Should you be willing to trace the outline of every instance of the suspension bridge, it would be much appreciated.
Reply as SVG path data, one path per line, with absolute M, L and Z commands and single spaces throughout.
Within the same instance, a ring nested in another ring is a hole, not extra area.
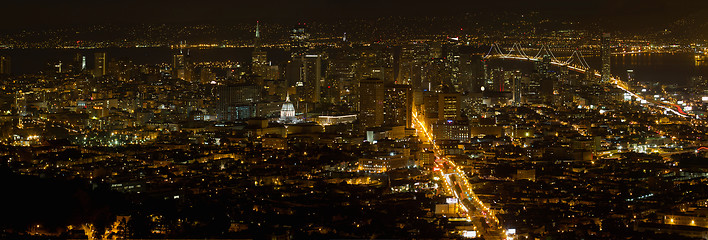
M 552 66 L 565 67 L 573 71 L 583 74 L 590 74 L 595 77 L 601 77 L 601 73 L 590 66 L 585 59 L 580 50 L 574 50 L 570 56 L 558 57 L 552 52 L 550 47 L 546 45 L 541 45 L 536 54 L 532 56 L 527 54 L 526 51 L 531 51 L 537 48 L 525 47 L 519 43 L 515 43 L 512 47 L 505 50 L 494 42 L 482 59 L 505 59 L 527 61 L 537 62 L 544 61 L 544 57 Z M 632 92 L 628 84 L 614 76 L 610 76 L 610 80 L 608 83 L 620 89 L 629 94 L 643 104 L 647 104 L 658 107 L 666 111 L 679 116 L 693 118 L 693 116 L 688 115 L 679 105 L 667 102 L 650 99 L 643 97 L 636 93 Z
M 564 57 L 558 57 L 552 52 L 550 47 L 546 45 L 541 45 L 536 54 L 532 56 L 527 54 L 525 50 L 534 50 L 533 48 L 527 47 L 523 47 L 522 44 L 516 43 L 507 51 L 505 51 L 496 43 L 491 46 L 489 51 L 482 57 L 485 59 L 497 58 L 506 59 L 512 59 L 530 61 L 542 61 L 545 57 L 550 58 L 550 64 L 557 66 L 567 67 L 571 70 L 582 73 L 592 71 L 590 66 L 582 55 L 581 51 L 575 50 L 572 52 L 570 56 Z M 591 72 L 599 77 L 600 73 L 596 71 Z

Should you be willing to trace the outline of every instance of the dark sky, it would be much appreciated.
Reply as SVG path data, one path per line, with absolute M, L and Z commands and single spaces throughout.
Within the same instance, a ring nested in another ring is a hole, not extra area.
M 258 19 L 311 19 L 333 17 L 380 16 L 401 15 L 405 16 L 459 14 L 465 12 L 488 11 L 526 11 L 537 10 L 548 15 L 587 19 L 630 21 L 648 24 L 670 21 L 678 17 L 701 12 L 705 13 L 708 8 L 708 1 L 704 0 L 483 0 L 431 0 L 427 1 L 413 0 L 269 0 L 202 0 L 198 1 L 176 0 L 166 1 L 160 0 L 8 0 L 3 0 L 0 6 L 0 29 L 34 27 L 49 25 L 108 23 L 173 23 L 177 22 L 198 23 L 219 23 Z

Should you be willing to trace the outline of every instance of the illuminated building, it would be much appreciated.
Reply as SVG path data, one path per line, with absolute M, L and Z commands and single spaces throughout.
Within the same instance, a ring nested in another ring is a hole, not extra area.
M 290 100 L 289 95 L 289 93 L 286 97 L 286 99 L 285 103 L 283 103 L 280 113 L 280 117 L 279 121 L 281 122 L 288 123 L 292 123 L 296 121 L 296 118 L 295 114 L 296 114 L 294 106 Z
M 269 65 L 267 61 L 267 52 L 261 50 L 260 36 L 259 25 L 257 21 L 255 33 L 254 44 L 254 49 L 252 55 L 252 70 L 253 74 L 263 77 L 268 77 L 269 69 Z
M 610 34 L 605 32 L 602 36 L 601 43 L 601 57 L 602 61 L 601 76 L 601 82 L 606 83 L 610 82 L 611 74 L 611 58 L 610 39 Z
M 173 63 L 172 68 L 173 66 L 172 73 L 174 78 L 185 80 L 185 68 L 186 70 L 185 63 L 185 56 L 180 50 L 180 53 L 178 54 L 173 55 Z
M 460 93 L 438 93 L 438 119 L 456 119 L 460 117 Z
M 522 77 L 521 72 L 517 70 L 512 73 L 512 80 L 511 78 L 512 83 L 513 103 L 518 106 L 522 104 L 523 103 L 522 99 L 523 91 L 524 88 L 522 82 Z
M 385 99 L 384 94 L 385 92 L 383 80 L 374 78 L 368 78 L 360 81 L 359 93 L 360 95 L 359 99 L 360 119 L 362 125 L 368 128 L 381 126 L 384 122 L 384 103 Z
M 412 111 L 411 113 L 413 99 L 411 86 L 409 85 L 394 84 L 385 86 L 384 103 L 384 125 L 393 126 L 403 125 L 407 127 L 411 127 Z
M 370 158 L 359 158 L 359 170 L 369 173 L 380 173 L 390 171 L 388 170 L 403 168 L 410 166 L 410 158 L 403 154 L 398 154 L 393 153 L 389 154 L 383 155 Z
M 260 88 L 254 85 L 238 84 L 229 85 L 219 86 L 217 90 L 218 98 L 216 108 L 217 121 L 231 121 L 253 117 L 254 113 L 254 109 L 253 104 L 260 101 Z
M 350 59 L 330 59 L 328 69 L 326 97 L 332 102 L 337 102 L 340 100 L 353 105 L 356 101 L 356 94 L 357 88 L 354 76 L 355 74 L 354 67 L 354 61 Z
M 324 80 L 322 76 L 322 54 L 303 54 L 295 57 L 288 63 L 286 71 L 286 77 L 289 84 L 288 85 L 296 87 L 297 93 L 300 100 L 311 103 L 316 103 L 320 101 L 321 92 L 321 85 Z
M 316 121 L 319 125 L 325 126 L 341 124 L 346 123 L 350 123 L 354 122 L 357 118 L 357 115 L 353 114 L 348 115 L 327 116 L 320 116 L 319 115 Z
M 81 54 L 82 53 L 78 53 L 75 55 L 74 62 L 74 70 L 78 72 L 85 71 L 87 66 L 86 67 L 87 61 L 86 56 Z
M 0 56 L 0 75 L 7 75 L 11 74 L 11 61 L 9 56 Z
M 469 123 L 468 121 L 447 119 L 448 120 L 439 120 L 433 124 L 433 133 L 436 141 L 443 140 L 455 140 L 463 142 L 469 141 L 471 132 Z
M 106 68 L 107 62 L 106 53 L 95 53 L 94 56 L 94 77 L 100 77 L 106 75 Z

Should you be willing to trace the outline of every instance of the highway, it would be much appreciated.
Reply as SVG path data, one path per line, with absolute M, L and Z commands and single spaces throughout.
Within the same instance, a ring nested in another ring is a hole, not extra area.
M 443 180 L 441 185 L 445 191 L 457 198 L 460 205 L 460 215 L 467 218 L 468 222 L 474 225 L 478 235 L 488 239 L 506 239 L 506 235 L 500 225 L 499 220 L 491 210 L 488 205 L 483 203 L 474 192 L 464 171 L 452 161 L 443 155 L 439 147 L 435 144 L 433 134 L 417 116 L 417 111 L 413 109 L 413 118 L 416 130 L 423 140 L 432 146 L 436 157 L 435 163 L 436 167 L 434 172 L 436 176 Z

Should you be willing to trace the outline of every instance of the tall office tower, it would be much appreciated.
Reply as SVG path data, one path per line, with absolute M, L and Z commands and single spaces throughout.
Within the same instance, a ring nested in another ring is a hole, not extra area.
M 450 48 L 446 53 L 446 57 L 444 57 L 445 64 L 449 66 L 450 73 L 450 86 L 460 92 L 461 84 L 460 60 L 460 55 L 459 46 L 455 45 L 450 47 Z
M 182 41 L 181 43 L 180 41 L 180 46 L 179 53 L 174 55 L 173 54 L 172 75 L 173 77 L 179 79 L 185 80 L 186 70 L 187 72 L 187 66 L 186 57 L 184 52 L 184 48 L 186 44 L 186 42 Z
M 0 56 L 0 75 L 7 75 L 11 74 L 11 60 L 9 56 Z
M 460 90 L 465 92 L 469 92 L 474 90 L 475 84 L 473 70 L 474 58 L 471 54 L 463 52 L 459 54 L 458 66 L 457 81 L 460 86 Z
M 216 91 L 217 97 L 217 103 L 215 107 L 216 114 L 219 121 L 232 121 L 252 117 L 254 110 L 253 104 L 259 102 L 261 97 L 261 87 L 248 84 L 232 84 L 230 85 L 222 85 L 218 87 Z
M 414 45 L 403 45 L 400 50 L 400 56 L 398 59 L 398 67 L 397 82 L 404 84 L 412 84 L 413 74 L 415 63 L 415 50 Z
M 611 59 L 610 38 L 610 34 L 605 32 L 602 36 L 601 43 L 601 57 L 602 61 L 601 78 L 601 82 L 605 83 L 609 83 L 611 80 Z
M 94 77 L 100 77 L 106 75 L 106 66 L 107 64 L 106 53 L 95 53 L 94 56 L 95 61 L 94 62 Z
M 75 56 L 74 61 L 74 65 L 73 70 L 77 72 L 81 72 L 86 70 L 87 65 L 87 61 L 86 56 L 80 53 L 77 53 Z
M 185 57 L 181 51 L 179 54 L 177 54 L 173 55 L 172 74 L 174 78 L 185 80 L 186 65 L 185 61 Z
M 499 92 L 504 92 L 513 91 L 512 87 L 512 77 L 513 71 L 506 71 L 500 68 L 498 68 L 493 70 L 491 75 L 492 85 L 486 86 L 486 88 L 492 91 Z
M 438 92 L 442 90 L 443 86 L 452 86 L 451 81 L 451 72 L 444 59 L 431 59 L 424 67 L 424 74 L 422 80 L 422 88 L 429 91 Z
M 293 58 L 288 64 L 286 70 L 286 80 L 288 81 L 288 85 L 296 87 L 297 94 L 300 101 L 305 101 L 311 103 L 316 103 L 320 101 L 321 92 L 321 86 L 324 81 L 322 71 L 322 61 L 323 55 L 319 54 L 302 54 Z
M 338 88 L 334 90 L 339 91 L 338 95 L 340 100 L 344 101 L 346 104 L 355 105 L 357 97 L 356 96 L 356 92 L 358 91 L 358 87 L 354 79 L 355 72 L 354 69 L 355 65 L 353 60 L 345 58 L 338 59 L 329 61 L 328 74 L 329 81 L 335 82 L 338 84 Z
M 294 57 L 286 64 L 285 71 L 285 75 L 286 83 L 287 87 L 293 87 L 300 88 L 304 86 L 303 80 L 302 78 L 304 74 L 302 71 L 303 62 L 300 60 L 303 58 L 298 58 Z
M 488 66 L 486 60 L 479 57 L 475 57 L 472 61 L 471 70 L 472 68 L 472 73 L 470 79 L 470 92 L 482 92 L 482 87 L 487 88 L 486 84 L 489 77 Z
M 434 42 L 430 44 L 430 49 L 429 54 L 430 52 L 430 58 L 443 58 L 443 48 L 442 43 L 438 42 Z
M 536 72 L 538 72 L 542 78 L 546 78 L 551 77 L 550 64 L 551 66 L 551 57 L 548 55 L 544 55 L 542 59 L 539 61 L 535 62 L 536 66 Z
M 423 91 L 422 94 L 422 102 L 424 115 L 426 118 L 430 118 L 433 119 L 438 118 L 439 106 L 438 101 L 439 103 L 439 97 L 437 92 Z
M 321 86 L 324 80 L 322 76 L 322 54 L 307 54 L 302 56 L 303 68 L 302 72 L 304 73 L 303 80 L 303 90 L 305 100 L 309 102 L 316 103 L 320 101 L 321 93 Z
M 452 93 L 438 93 L 438 119 L 442 120 L 443 119 L 458 119 L 460 116 L 460 103 L 461 98 L 459 93 L 454 92 Z
M 290 48 L 291 56 L 294 56 L 305 53 L 309 48 L 309 33 L 306 32 L 306 24 L 300 23 L 291 31 L 290 38 Z
M 411 127 L 412 121 L 412 106 L 413 102 L 412 89 L 410 85 L 394 84 L 389 85 L 385 85 L 384 108 L 384 125 L 391 126 L 398 126 L 402 125 L 407 127 Z
M 359 92 L 360 96 L 359 97 L 360 120 L 362 125 L 367 128 L 370 127 L 376 127 L 381 126 L 384 122 L 384 106 L 385 96 L 384 98 L 385 91 L 383 79 L 368 78 L 360 81 Z
M 522 76 L 521 71 L 517 70 L 513 72 L 512 73 L 511 79 L 513 87 L 512 89 L 513 95 L 513 103 L 517 106 L 521 105 L 523 103 L 522 99 L 523 91 Z
M 254 44 L 254 49 L 252 53 L 252 70 L 253 74 L 263 77 L 268 77 L 269 66 L 270 67 L 267 61 L 267 52 L 262 50 L 261 49 L 260 35 L 259 26 L 259 22 L 257 22 L 255 33 Z

